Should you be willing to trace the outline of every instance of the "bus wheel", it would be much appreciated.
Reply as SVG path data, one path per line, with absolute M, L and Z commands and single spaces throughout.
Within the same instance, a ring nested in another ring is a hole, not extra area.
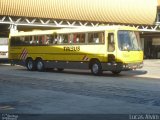
M 36 67 L 38 71 L 43 72 L 45 69 L 44 63 L 42 59 L 38 59 L 36 62 Z
M 122 71 L 112 71 L 113 74 L 118 74 Z
M 91 66 L 91 71 L 93 75 L 101 75 L 102 73 L 102 67 L 100 62 L 98 61 L 94 61 Z
M 57 68 L 58 71 L 61 72 L 65 69 L 63 68 Z
M 26 62 L 26 66 L 29 71 L 31 71 L 35 70 L 35 62 L 30 58 L 31 59 L 27 59 Z

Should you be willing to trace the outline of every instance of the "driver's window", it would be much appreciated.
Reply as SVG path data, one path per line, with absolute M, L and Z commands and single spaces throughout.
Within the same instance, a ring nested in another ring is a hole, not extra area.
M 114 38 L 114 34 L 112 33 L 108 33 L 108 52 L 112 52 L 115 51 L 115 47 Z

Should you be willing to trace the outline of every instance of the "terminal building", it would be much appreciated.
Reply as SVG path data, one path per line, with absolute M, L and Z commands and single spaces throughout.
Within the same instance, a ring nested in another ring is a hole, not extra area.
M 92 26 L 94 27 L 102 25 L 121 25 L 132 26 L 136 27 L 140 30 L 141 34 L 141 38 L 142 46 L 144 50 L 144 58 L 149 59 L 160 59 L 160 0 L 44 0 L 0 0 L 0 35 L 3 37 L 8 36 L 9 32 L 30 30 L 35 29 L 50 29 L 70 27 L 73 28 L 73 27 Z

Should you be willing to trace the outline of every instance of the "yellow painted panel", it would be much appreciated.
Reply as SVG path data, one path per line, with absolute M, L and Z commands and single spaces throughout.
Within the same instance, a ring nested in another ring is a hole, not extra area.
M 35 59 L 38 57 L 42 58 L 44 60 L 54 60 L 71 61 L 88 61 L 92 58 L 97 58 L 102 62 L 106 61 L 108 59 L 104 56 L 106 56 L 106 49 L 105 45 L 77 45 L 80 49 L 77 51 L 66 51 L 65 52 L 64 47 L 72 47 L 73 45 L 60 45 L 56 46 L 50 46 L 28 47 L 14 47 L 10 48 L 10 54 L 9 59 L 15 59 L 20 60 L 24 49 L 26 49 L 27 53 L 26 59 L 28 57 Z M 75 44 L 74 47 L 76 46 Z M 95 49 L 96 47 L 96 51 Z M 89 48 L 91 49 L 88 49 Z

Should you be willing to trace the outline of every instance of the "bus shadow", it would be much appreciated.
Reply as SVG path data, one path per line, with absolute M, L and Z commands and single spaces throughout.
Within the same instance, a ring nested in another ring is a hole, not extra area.
M 148 73 L 146 70 L 135 70 L 133 71 L 123 71 L 119 74 L 113 74 L 112 72 L 108 71 L 103 71 L 103 73 L 98 77 L 126 77 L 124 76 L 129 77 L 133 77 L 141 75 L 144 75 Z M 60 72 L 56 70 L 46 70 L 46 72 L 55 73 L 72 74 L 76 75 L 80 75 L 95 76 L 89 71 L 91 70 L 79 70 L 71 69 L 67 69 L 65 70 Z
M 135 70 L 133 71 L 123 71 L 119 74 L 113 74 L 112 72 L 108 71 L 103 71 L 103 73 L 99 76 L 97 77 L 135 77 L 143 75 L 141 76 L 143 76 L 147 74 L 149 72 L 145 70 Z M 72 69 L 64 69 L 64 71 L 58 71 L 55 69 L 48 69 L 43 72 L 50 73 L 65 74 L 67 74 L 72 75 L 70 74 L 77 75 L 83 75 L 90 76 L 94 76 L 91 72 L 90 70 L 86 70 Z M 25 69 L 22 67 L 23 68 L 18 68 L 18 70 L 25 71 L 27 71 L 27 69 Z M 29 71 L 32 72 L 38 72 L 36 71 Z
M 44 72 L 56 73 L 61 74 L 59 73 L 68 74 L 81 75 L 92 75 L 90 71 L 88 70 L 82 70 L 68 69 L 63 70 L 65 71 L 60 71 L 48 69 Z
M 149 72 L 145 70 L 136 70 L 132 71 L 124 71 L 117 75 L 114 76 L 123 77 L 132 77 L 143 76 L 147 74 Z

